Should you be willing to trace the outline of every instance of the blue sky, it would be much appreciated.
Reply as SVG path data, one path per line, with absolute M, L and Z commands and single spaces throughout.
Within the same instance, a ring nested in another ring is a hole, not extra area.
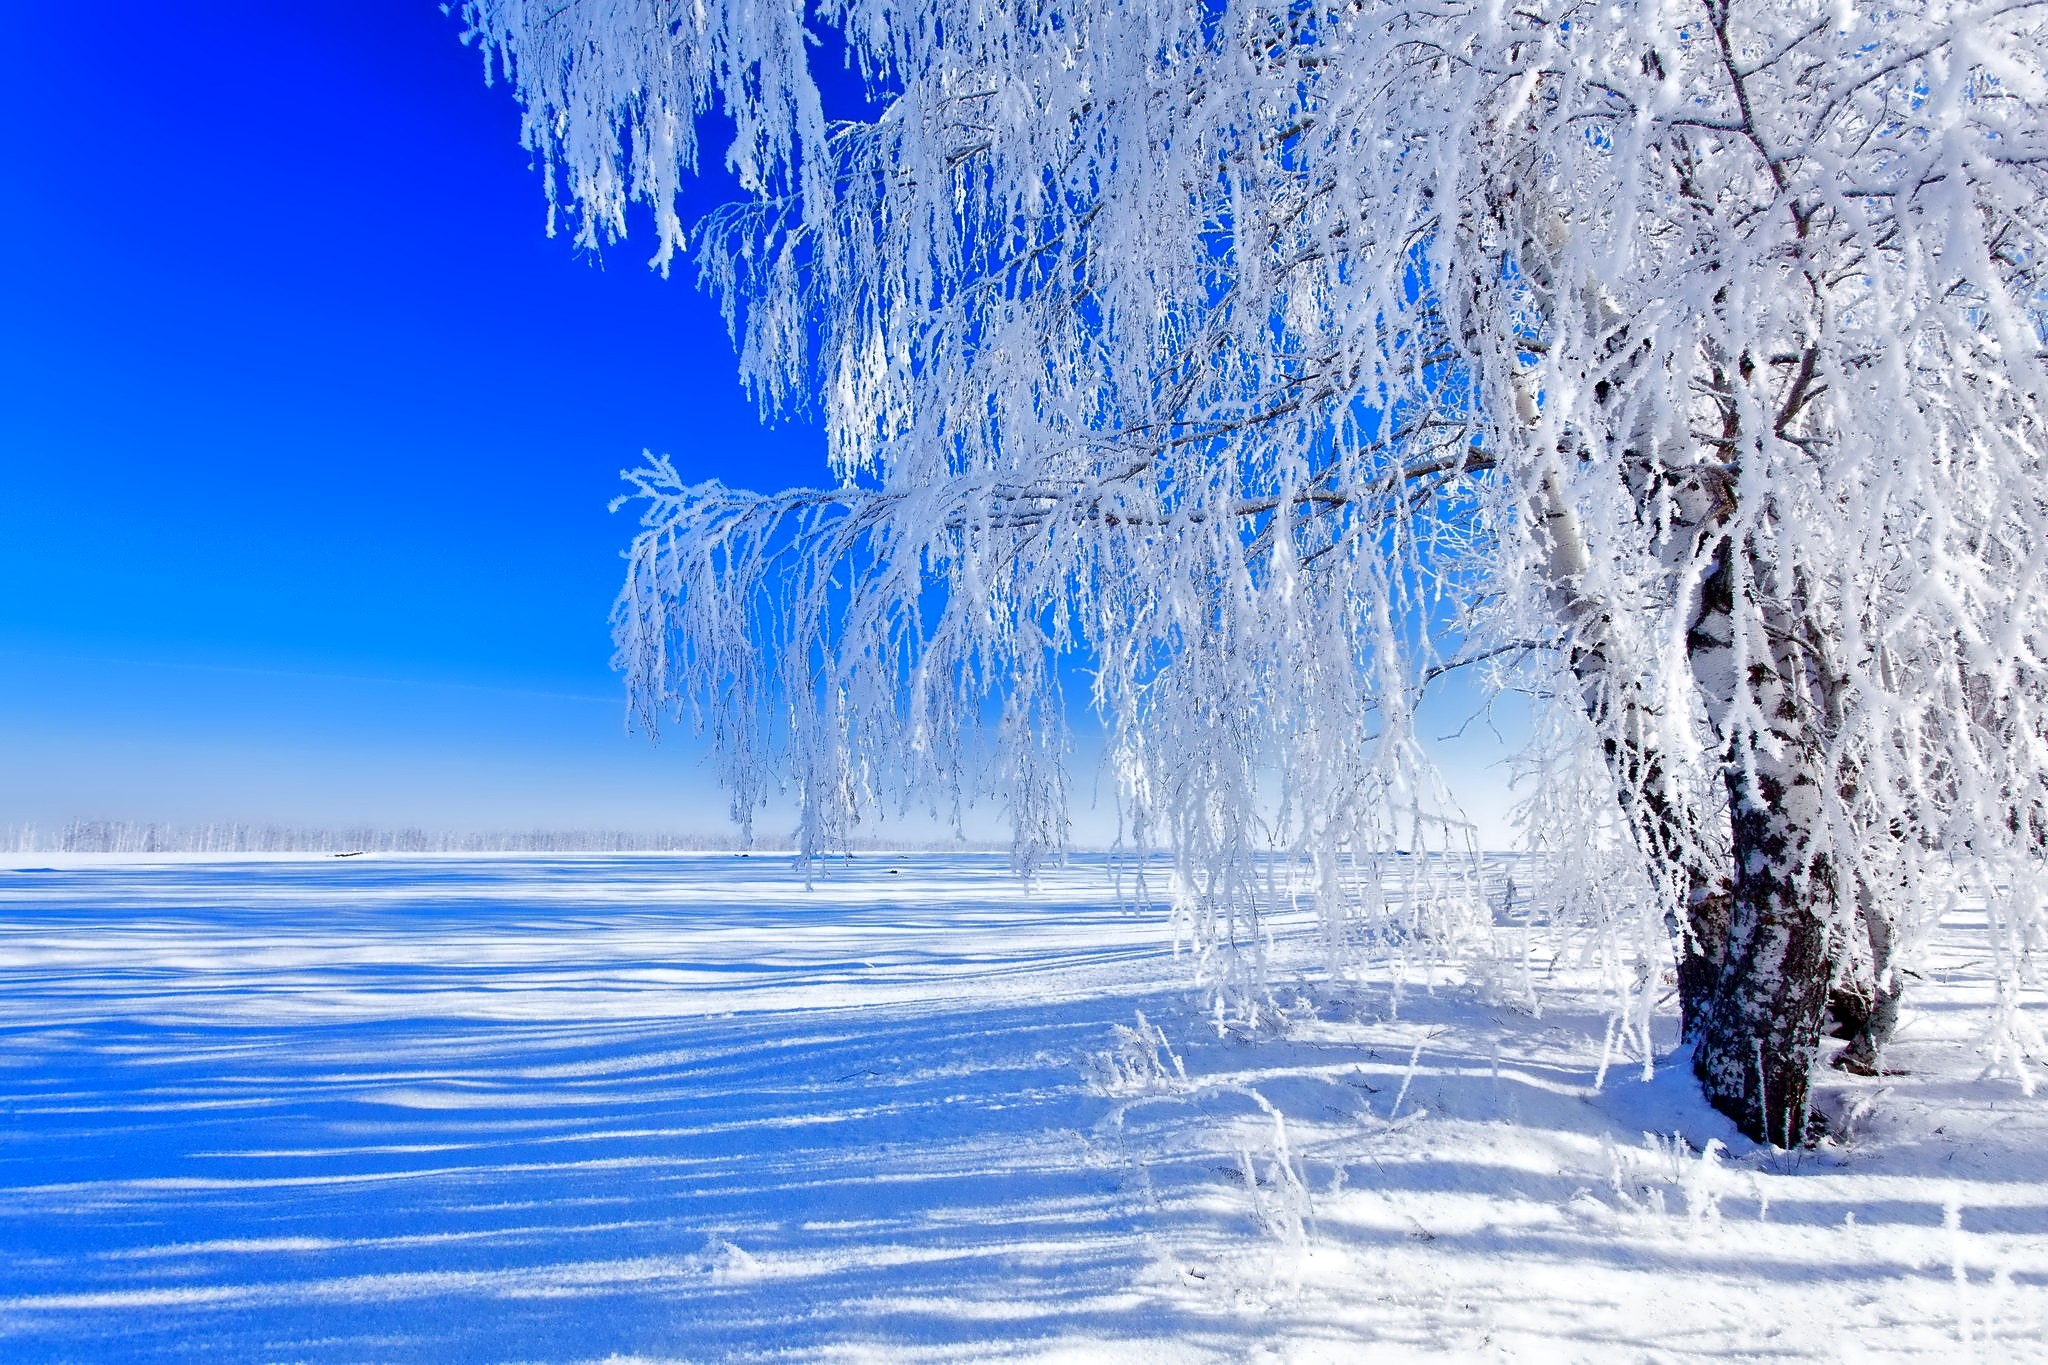
M 14 135 L 0 258 L 0 825 L 96 818 L 502 828 L 724 829 L 724 808 L 687 734 L 654 746 L 627 732 L 605 624 L 632 521 L 606 509 L 642 448 L 668 451 L 697 476 L 762 488 L 823 478 L 823 436 L 802 422 L 765 429 L 739 383 L 721 319 L 683 271 L 666 281 L 645 268 L 645 233 L 596 260 L 545 234 L 541 187 L 517 141 L 517 110 L 432 0 L 216 0 L 190 7 L 120 0 L 104 5 L 34 5 L 11 18 L 15 68 L 0 97 Z M 1499 772 L 1476 772 L 1475 806 L 1500 806 Z M 1490 761 L 1498 749 L 1475 730 L 1459 767 Z M 701 188 L 700 211 L 728 188 L 717 176 Z
M 619 470 L 650 446 L 706 473 L 766 485 L 817 479 L 823 438 L 802 424 L 764 432 L 738 381 L 716 309 L 685 279 L 653 276 L 636 241 L 596 262 L 545 236 L 540 187 L 516 141 L 516 108 L 429 0 L 164 5 L 30 5 L 11 19 L 14 72 L 0 94 L 15 137 L 0 257 L 0 763 L 0 822 L 92 817 L 670 828 L 720 819 L 689 746 L 625 736 L 605 625 L 631 515 L 607 513 Z

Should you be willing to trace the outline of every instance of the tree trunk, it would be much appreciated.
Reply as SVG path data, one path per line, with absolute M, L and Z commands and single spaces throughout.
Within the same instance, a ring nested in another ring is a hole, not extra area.
M 1697 1011 L 1687 1013 L 1694 1067 L 1707 1099 L 1753 1140 L 1798 1147 L 1811 1137 L 1810 1088 L 1839 949 L 1837 869 L 1819 844 L 1827 795 L 1824 735 L 1829 682 L 1801 602 L 1781 600 L 1767 590 L 1772 577 L 1755 544 L 1744 537 L 1722 542 L 1713 558 L 1687 641 L 1692 667 L 1723 741 L 1730 836 L 1730 891 L 1718 962 Z M 1742 699 L 1763 722 L 1763 733 L 1732 723 Z M 1738 620 L 1746 625 L 1747 652 L 1737 648 Z
M 1859 1075 L 1874 1076 L 1883 1071 L 1883 1053 L 1897 1025 L 1904 987 L 1893 965 L 1893 932 L 1889 915 L 1866 878 L 1857 877 L 1855 888 L 1858 931 L 1862 934 L 1869 957 L 1867 977 L 1861 969 L 1846 975 L 1838 966 L 1828 1000 L 1828 1012 L 1837 1021 L 1836 1035 L 1849 1044 L 1834 1060 L 1833 1065 Z M 1845 945 L 1844 958 L 1851 956 Z
M 1810 1136 L 1810 1084 L 1830 982 L 1829 910 L 1835 895 L 1829 863 L 1811 851 L 1811 821 L 1802 817 L 1814 804 L 1809 774 L 1786 772 L 1753 753 L 1754 773 L 1735 767 L 1729 774 L 1735 871 L 1724 960 L 1695 1046 L 1694 1067 L 1709 1101 L 1752 1139 L 1788 1147 L 1804 1144 Z
M 1560 618 L 1572 627 L 1571 663 L 1587 710 L 1603 734 L 1606 757 L 1632 831 L 1684 918 L 1674 925 L 1682 1024 L 1706 1098 L 1752 1139 L 1797 1147 L 1810 1137 L 1810 1086 L 1836 961 L 1830 931 L 1837 899 L 1834 868 L 1815 841 L 1821 829 L 1826 670 L 1799 602 L 1776 600 L 1764 586 L 1773 580 L 1754 543 L 1725 531 L 1736 508 L 1733 470 L 1710 463 L 1670 470 L 1638 462 L 1630 489 L 1645 512 L 1662 498 L 1673 546 L 1694 553 L 1715 545 L 1687 633 L 1687 650 L 1696 685 L 1725 747 L 1726 841 L 1702 838 L 1707 812 L 1690 812 L 1676 795 L 1628 680 L 1613 675 L 1608 617 L 1583 589 L 1590 554 L 1558 469 L 1544 476 L 1529 506 L 1546 553 L 1543 571 Z M 1745 692 L 1765 717 L 1768 734 L 1747 734 L 1723 728 Z M 1736 640 L 1738 610 L 1765 657 L 1739 661 Z

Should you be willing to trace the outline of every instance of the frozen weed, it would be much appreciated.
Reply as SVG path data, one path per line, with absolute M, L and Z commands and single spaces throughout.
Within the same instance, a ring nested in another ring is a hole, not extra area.
M 1255 1158 L 1250 1147 L 1240 1147 L 1238 1171 L 1250 1199 L 1253 1222 L 1260 1232 L 1296 1249 L 1305 1248 L 1315 1228 L 1314 1208 L 1302 1166 L 1292 1153 L 1283 1114 L 1257 1091 L 1248 1087 L 1242 1089 L 1272 1120 L 1269 1150 Z
M 1174 1051 L 1162 1030 L 1148 1021 L 1141 1010 L 1136 1012 L 1136 1026 L 1112 1025 L 1112 1047 L 1092 1055 L 1084 1068 L 1090 1082 L 1098 1092 L 1111 1097 L 1182 1092 L 1189 1086 L 1184 1063 Z

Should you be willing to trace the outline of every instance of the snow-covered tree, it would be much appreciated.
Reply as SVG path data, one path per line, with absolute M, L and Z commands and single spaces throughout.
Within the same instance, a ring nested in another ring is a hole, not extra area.
M 804 1 L 473 0 L 469 32 L 516 87 L 553 206 L 593 248 L 623 235 L 630 203 L 648 207 L 662 269 L 688 244 L 677 206 L 707 114 L 732 121 L 728 160 L 747 195 L 694 229 L 698 268 L 725 301 L 745 376 L 769 408 L 817 403 L 830 433 L 834 486 L 761 495 L 690 482 L 663 458 L 636 474 L 645 518 L 616 620 L 621 663 L 648 718 L 678 704 L 713 733 L 743 821 L 784 768 L 794 773 L 809 846 L 830 840 L 888 786 L 962 799 L 986 739 L 1022 853 L 1057 847 L 1065 828 L 1069 655 L 1085 662 L 1132 833 L 1174 850 L 1181 910 L 1204 943 L 1241 939 L 1259 849 L 1288 849 L 1316 868 L 1336 946 L 1371 917 L 1383 850 L 1455 844 L 1415 732 L 1415 705 L 1430 681 L 1464 664 L 1562 700 L 1601 772 L 1582 825 L 1619 824 L 1670 917 L 1692 1061 L 1709 1098 L 1754 1137 L 1800 1142 L 1831 994 L 1854 1067 L 1878 1067 L 1915 934 L 1966 888 L 1983 897 L 2008 991 L 2040 945 L 2048 793 L 2048 449 L 2043 437 L 2048 3 L 1409 0 Z M 854 119 L 829 118 L 809 29 L 834 29 L 872 102 Z M 2040 1049 L 2008 1003 L 2003 1044 Z

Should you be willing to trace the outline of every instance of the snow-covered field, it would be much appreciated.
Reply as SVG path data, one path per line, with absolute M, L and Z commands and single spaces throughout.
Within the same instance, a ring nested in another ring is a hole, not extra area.
M 1697 1103 L 1680 1075 L 1613 1067 L 1596 1090 L 1604 1020 L 1564 992 L 1539 1019 L 1464 986 L 1302 983 L 1286 1028 L 1254 1041 L 1207 1029 L 1155 918 L 1119 910 L 1100 864 L 1078 863 L 1024 895 L 998 858 L 872 855 L 822 868 L 811 892 L 782 860 L 725 856 L 75 862 L 0 872 L 0 1359 L 424 1360 L 822 1358 L 1331 1359 L 2038 1358 L 2048 1351 L 2048 1099 L 1985 1071 L 1973 1040 L 1983 983 L 1965 934 L 1951 934 L 1915 997 L 1890 1078 L 1830 1081 L 1825 1101 L 1849 1120 L 1848 1142 L 1810 1154 L 1757 1152 Z

